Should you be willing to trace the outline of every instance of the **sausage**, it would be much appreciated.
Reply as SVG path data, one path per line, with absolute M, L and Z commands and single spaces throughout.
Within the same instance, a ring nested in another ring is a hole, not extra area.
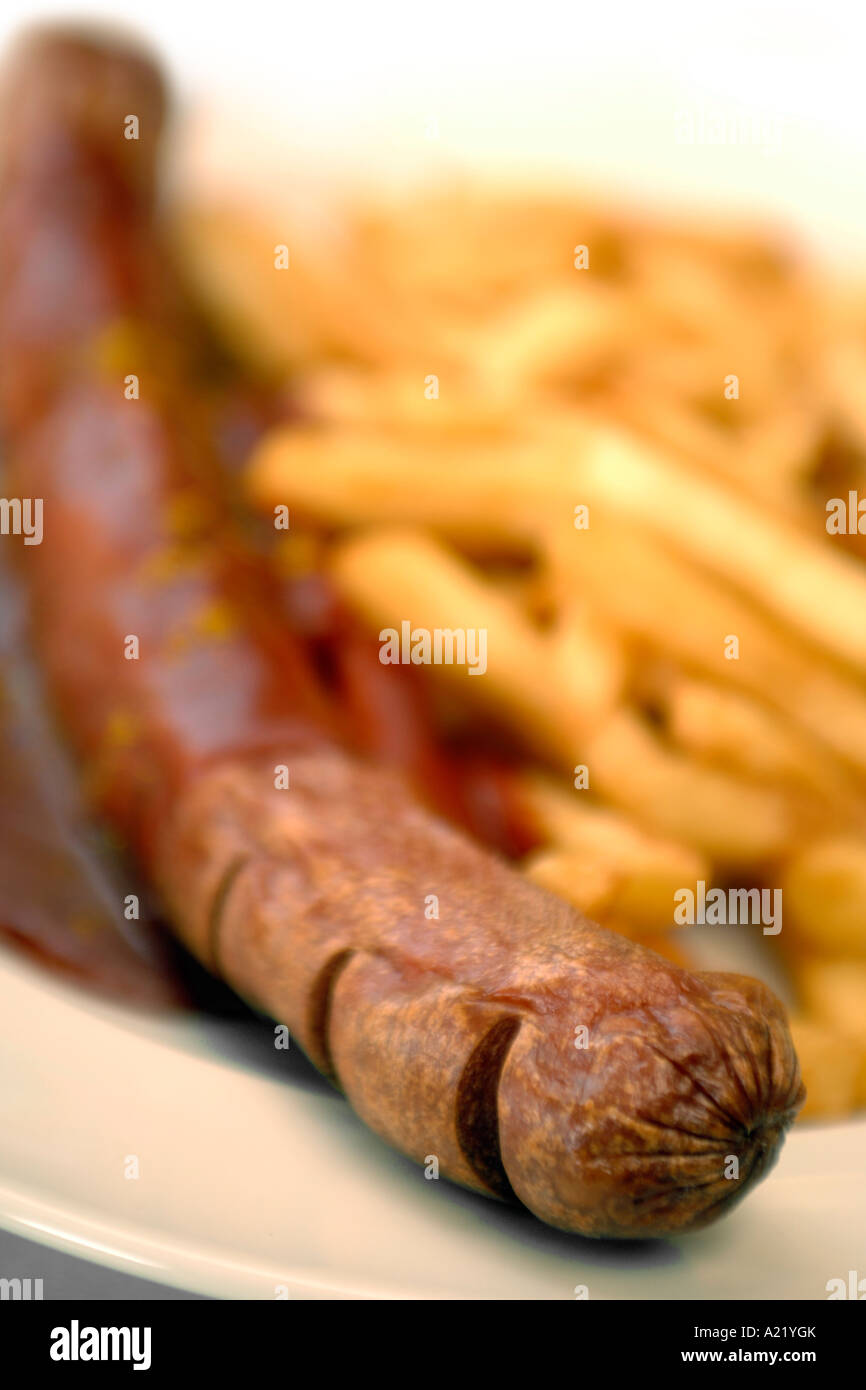
M 627 940 L 594 925 L 413 805 L 398 780 L 378 770 L 353 766 L 337 752 L 295 758 L 291 794 L 273 789 L 270 767 L 253 762 L 214 769 L 189 792 L 167 832 L 163 883 L 189 947 L 246 996 L 286 1023 L 319 1068 L 335 1079 L 370 1128 L 420 1162 L 436 1157 L 444 1175 L 494 1196 L 514 1195 L 547 1223 L 586 1234 L 616 1236 L 654 1235 L 697 1227 L 734 1202 L 769 1165 L 803 1095 L 782 1006 L 759 982 L 724 974 L 691 975 Z M 425 914 L 433 898 L 439 916 Z
M 348 754 L 339 719 L 269 598 L 266 579 L 243 549 L 220 502 L 192 387 L 168 325 L 183 323 L 181 300 L 155 247 L 152 164 L 162 101 L 159 77 L 145 57 L 111 42 L 52 30 L 29 41 L 6 80 L 17 121 L 5 152 L 0 203 L 0 421 L 18 488 L 45 501 L 45 537 L 20 557 L 32 595 L 35 635 L 59 709 L 92 783 L 96 803 L 122 832 L 167 903 L 175 929 L 194 954 L 246 998 L 284 1024 L 374 1131 L 410 1157 L 487 1196 L 518 1201 L 554 1227 L 595 1236 L 646 1237 L 695 1230 L 729 1209 L 770 1167 L 805 1095 L 783 1008 L 766 986 L 743 976 L 688 972 L 592 923 L 416 804 L 399 774 Z M 129 112 L 140 114 L 142 139 L 124 144 L 122 123 Z M 122 382 L 129 371 L 142 377 L 141 400 L 124 400 Z M 138 659 L 124 659 L 129 636 L 140 639 Z

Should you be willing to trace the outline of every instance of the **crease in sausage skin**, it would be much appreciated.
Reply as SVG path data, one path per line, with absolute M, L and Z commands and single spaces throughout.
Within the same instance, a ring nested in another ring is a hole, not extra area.
M 247 857 L 242 853 L 230 861 L 218 880 L 209 909 L 206 931 L 206 953 L 209 967 L 216 973 L 221 975 L 219 949 L 219 940 L 223 917 L 233 884 L 248 862 Z
M 329 1033 L 334 994 L 340 975 L 356 954 L 350 947 L 338 951 L 325 962 L 311 988 L 307 1029 L 311 1044 L 311 1054 L 320 1058 L 320 1070 L 339 1086 L 339 1081 L 331 1052 Z
M 490 1192 L 503 1198 L 513 1198 L 514 1194 L 502 1160 L 499 1133 L 498 1093 L 502 1069 L 510 1046 L 521 1025 L 520 1018 L 506 1014 L 483 1037 L 469 1059 L 461 1077 L 456 1098 L 458 1137 L 462 1151 L 475 1172 Z

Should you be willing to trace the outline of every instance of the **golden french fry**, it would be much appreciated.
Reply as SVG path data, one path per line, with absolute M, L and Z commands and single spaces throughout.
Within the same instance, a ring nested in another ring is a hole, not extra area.
M 815 750 L 803 742 L 802 735 L 791 733 L 776 715 L 742 694 L 708 682 L 680 677 L 674 679 L 664 694 L 669 731 L 676 742 L 700 756 L 738 763 L 750 772 L 765 776 L 805 778 L 811 786 L 816 770 L 810 756 Z
M 431 674 L 457 684 L 464 698 L 512 727 L 525 742 L 549 755 L 570 758 L 590 729 L 606 714 L 619 692 L 621 668 L 609 637 L 595 635 L 589 622 L 573 627 L 569 638 L 552 638 L 532 625 L 510 601 L 478 571 L 423 533 L 382 529 L 336 544 L 331 553 L 331 574 L 347 600 L 376 631 L 393 630 L 409 643 L 411 631 L 476 634 L 481 656 L 472 675 L 464 664 L 432 661 Z M 419 648 L 419 665 L 425 654 Z
M 460 382 L 448 379 L 441 394 L 422 373 L 396 370 L 371 372 L 344 364 L 325 364 L 301 377 L 297 384 L 298 395 L 309 417 L 342 432 L 348 442 L 361 431 L 368 436 L 399 437 L 405 451 L 423 449 L 443 436 L 454 447 L 494 442 L 507 447 L 521 425 L 521 401 L 501 394 L 495 400 L 483 397 Z M 279 436 L 285 444 L 287 435 Z
M 572 849 L 555 848 L 533 852 L 521 865 L 522 870 L 533 882 L 557 894 L 602 925 L 635 939 L 682 965 L 686 965 L 687 955 L 663 928 L 671 926 L 674 893 L 682 886 L 682 879 L 657 856 L 647 851 L 642 861 L 617 869 L 583 852 Z
M 586 245 L 590 251 L 590 268 L 596 277 L 605 277 L 620 270 L 623 248 L 618 224 L 605 207 L 580 198 L 534 195 L 524 190 L 515 194 L 462 187 L 435 191 L 392 206 L 381 204 L 362 212 L 358 237 L 368 263 L 402 291 L 419 292 L 446 304 L 455 319 L 470 315 L 476 322 L 487 314 L 500 312 L 504 301 L 523 297 L 528 286 L 575 281 L 575 246 Z
M 859 958 L 837 957 L 830 959 L 808 957 L 796 967 L 796 981 L 805 1012 L 838 1031 L 863 1052 L 866 1048 L 866 961 Z
M 528 550 L 539 527 L 536 517 L 550 509 L 550 492 L 557 484 L 543 468 L 533 467 L 539 452 L 537 442 L 518 436 L 505 442 L 454 441 L 427 434 L 409 444 L 399 434 L 353 429 L 332 430 L 304 427 L 279 430 L 268 435 L 253 455 L 247 481 L 250 498 L 258 507 L 268 509 L 282 502 L 329 525 L 416 525 L 429 527 L 474 548 L 513 546 Z
M 550 774 L 531 770 L 520 777 L 520 796 L 535 831 L 546 843 L 566 851 L 570 850 L 621 871 L 644 866 L 649 858 L 654 858 L 680 886 L 709 875 L 707 861 L 690 846 L 651 835 L 620 813 L 589 799 L 586 791 L 558 783 Z
M 524 872 L 534 881 L 566 898 L 583 911 L 604 924 L 627 928 L 634 933 L 651 933 L 672 925 L 675 892 L 696 879 L 683 879 L 674 866 L 668 865 L 647 849 L 641 863 L 637 855 L 631 866 L 616 870 L 578 851 L 558 848 L 537 852 L 522 864 Z
M 809 479 L 828 433 L 829 421 L 827 407 L 813 387 L 793 396 L 784 398 L 744 431 L 735 467 L 728 471 L 732 479 L 736 476 L 744 488 L 748 487 L 747 479 L 757 480 L 757 486 L 753 485 L 754 494 L 775 509 L 781 507 L 789 518 L 801 527 L 812 521 L 807 490 Z
M 807 473 L 812 467 L 828 425 L 815 405 L 798 400 L 785 401 L 783 413 L 772 411 L 741 423 L 737 413 L 737 402 L 727 402 L 720 393 L 711 416 L 704 401 L 699 413 L 693 401 L 680 399 L 681 393 L 667 392 L 633 373 L 619 377 L 615 390 L 606 392 L 603 404 L 622 422 L 647 440 L 702 471 L 706 471 L 796 525 L 799 530 L 814 529 L 814 510 L 804 489 Z M 666 363 L 671 376 L 684 375 L 689 361 L 695 394 L 712 379 L 699 355 L 680 349 L 684 362 L 678 356 Z
M 809 1017 L 795 1014 L 789 1019 L 793 1042 L 800 1062 L 802 1076 L 806 1087 L 806 1101 L 798 1120 L 838 1118 L 848 1113 L 857 1104 L 861 1057 L 858 1048 L 851 1040 L 832 1026 Z
M 521 798 L 537 832 L 550 844 L 530 858 L 526 865 L 529 875 L 571 899 L 586 912 L 593 912 L 607 923 L 626 924 L 637 931 L 655 931 L 672 924 L 675 891 L 710 876 L 707 860 L 688 846 L 647 834 L 621 814 L 588 801 L 586 792 L 574 789 L 566 791 L 547 775 L 532 772 L 521 779 Z M 580 900 L 593 870 L 598 870 L 604 889 L 591 902 Z
M 515 403 L 547 387 L 574 386 L 583 375 L 622 357 L 633 318 L 623 295 L 603 283 L 584 280 L 533 292 L 482 327 L 470 349 L 477 395 Z
M 805 946 L 834 955 L 860 956 L 866 959 L 866 836 L 828 838 L 810 845 L 791 860 L 786 867 L 782 883 L 786 919 Z M 862 1005 L 866 1012 L 866 996 Z
M 334 547 L 331 572 L 346 599 L 375 629 L 404 632 L 470 631 L 484 634 L 486 671 L 474 678 L 450 663 L 432 664 L 432 674 L 453 682 L 457 676 L 463 696 L 510 727 L 521 741 L 561 767 L 585 763 L 595 788 L 650 829 L 714 854 L 726 863 L 754 865 L 780 852 L 793 833 L 789 807 L 780 795 L 688 761 L 662 747 L 636 715 L 609 706 L 611 683 L 598 679 L 598 670 L 608 671 L 608 654 L 585 640 L 582 661 L 564 660 L 551 640 L 532 626 L 469 566 L 419 532 L 372 532 Z
M 743 338 L 738 313 L 741 305 L 754 306 L 756 300 L 784 315 L 786 299 L 792 298 L 794 269 L 779 245 L 747 232 L 725 231 L 719 234 L 707 226 L 690 230 L 668 226 L 646 226 L 637 231 L 630 249 L 637 283 L 636 292 L 645 311 L 673 329 L 672 338 L 687 332 L 701 339 L 718 335 L 719 326 L 727 327 L 739 345 Z M 757 324 L 752 337 L 760 342 L 764 326 Z
M 615 870 L 579 853 L 559 850 L 538 851 L 521 864 L 523 871 L 532 881 L 569 901 L 581 911 L 597 919 L 613 892 L 617 876 Z
M 562 435 L 561 446 L 572 450 L 574 492 L 609 515 L 649 528 L 669 544 L 741 589 L 748 589 L 765 608 L 819 648 L 866 673 L 866 574 L 858 563 L 827 543 L 805 538 L 792 526 L 729 489 L 670 461 L 626 432 L 599 428 L 586 443 L 586 422 L 579 418 L 571 429 L 567 422 L 550 420 L 553 439 Z
M 743 868 L 763 864 L 777 856 L 797 833 L 787 799 L 775 791 L 698 764 L 665 748 L 637 715 L 621 707 L 586 741 L 583 761 L 590 770 L 592 788 L 652 831 L 696 847 L 726 866 Z
M 822 360 L 820 370 L 832 408 L 842 426 L 849 434 L 861 451 L 866 450 L 866 347 L 861 337 L 852 336 L 841 338 L 835 343 L 831 344 Z
M 547 667 L 547 679 L 562 685 L 563 691 L 580 690 L 585 706 L 592 712 L 594 723 L 597 713 L 612 709 L 623 692 L 626 670 L 621 640 L 584 605 L 570 604 L 561 611 L 555 623 L 546 631 L 543 658 Z
M 405 303 L 389 296 L 387 285 L 375 280 L 359 263 L 351 241 L 336 233 L 323 246 L 309 233 L 288 225 L 284 215 L 276 211 L 252 214 L 233 206 L 200 206 L 184 209 L 176 219 L 176 238 L 186 274 L 233 349 L 257 370 L 280 376 L 301 361 L 351 360 L 372 366 L 423 358 L 431 352 L 441 361 L 446 344 L 431 313 L 421 332 L 418 320 L 419 306 L 408 316 Z M 288 266 L 276 264 L 279 247 L 288 248 Z
M 808 958 L 798 966 L 797 982 L 804 1007 L 808 1014 L 845 1038 L 858 1060 L 854 1100 L 857 1105 L 866 1105 L 866 962 L 857 959 L 839 958 L 827 960 Z
M 600 509 L 592 509 L 589 530 L 574 531 L 567 514 L 547 535 L 547 553 L 560 589 L 572 593 L 576 583 L 618 628 L 725 685 L 741 688 L 767 701 L 861 772 L 866 770 L 866 691 L 828 663 L 819 662 L 757 610 L 745 597 L 677 554 L 639 526 L 612 519 Z
M 864 816 L 862 792 L 855 780 L 817 741 L 781 715 L 749 695 L 709 682 L 675 674 L 662 683 L 659 699 L 666 715 L 668 733 L 677 744 L 700 758 L 718 763 L 743 774 L 801 788 L 815 800 L 817 813 L 826 826 L 827 818 L 849 823 Z

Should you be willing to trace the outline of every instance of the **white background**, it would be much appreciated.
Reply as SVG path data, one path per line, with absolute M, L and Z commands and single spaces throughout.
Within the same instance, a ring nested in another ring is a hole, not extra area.
M 214 109 L 254 130 L 261 150 L 281 148 L 316 166 L 337 165 L 356 176 L 428 178 L 443 168 L 576 177 L 623 195 L 686 201 L 707 209 L 720 202 L 793 222 L 843 264 L 864 257 L 866 118 L 863 73 L 866 56 L 866 7 L 858 3 L 805 3 L 801 0 L 733 0 L 711 5 L 694 0 L 628 3 L 533 0 L 521 5 L 454 0 L 290 3 L 203 4 L 161 0 L 145 5 L 55 3 L 45 7 L 10 0 L 0 18 L 0 42 L 39 14 L 106 15 L 144 32 L 165 57 L 187 104 Z M 723 144 L 677 142 L 687 120 L 745 132 Z M 771 147 L 749 136 L 763 127 L 774 131 Z M 433 119 L 439 136 L 427 136 Z

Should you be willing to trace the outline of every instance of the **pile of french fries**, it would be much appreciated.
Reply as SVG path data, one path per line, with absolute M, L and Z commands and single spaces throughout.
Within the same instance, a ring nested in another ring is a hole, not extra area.
M 316 241 L 285 214 L 210 202 L 181 210 L 177 239 L 188 273 L 233 352 L 250 370 L 293 381 L 306 422 L 270 432 L 256 449 L 245 478 L 252 501 L 267 515 L 288 505 L 293 527 L 321 538 L 315 553 L 377 643 L 382 628 L 486 628 L 489 665 L 479 680 L 453 665 L 429 666 L 427 676 L 470 721 L 495 725 L 519 753 L 521 795 L 541 845 L 521 867 L 596 919 L 691 964 L 689 931 L 673 931 L 674 892 L 697 883 L 783 888 L 784 926 L 764 947 L 780 954 L 798 1002 L 792 1023 L 814 1117 L 840 1116 L 866 1103 L 866 534 L 828 535 L 827 500 L 866 495 L 866 290 L 832 286 L 771 235 L 641 218 L 573 198 L 452 190 L 344 210 L 339 237 Z M 287 269 L 274 253 L 289 247 Z

